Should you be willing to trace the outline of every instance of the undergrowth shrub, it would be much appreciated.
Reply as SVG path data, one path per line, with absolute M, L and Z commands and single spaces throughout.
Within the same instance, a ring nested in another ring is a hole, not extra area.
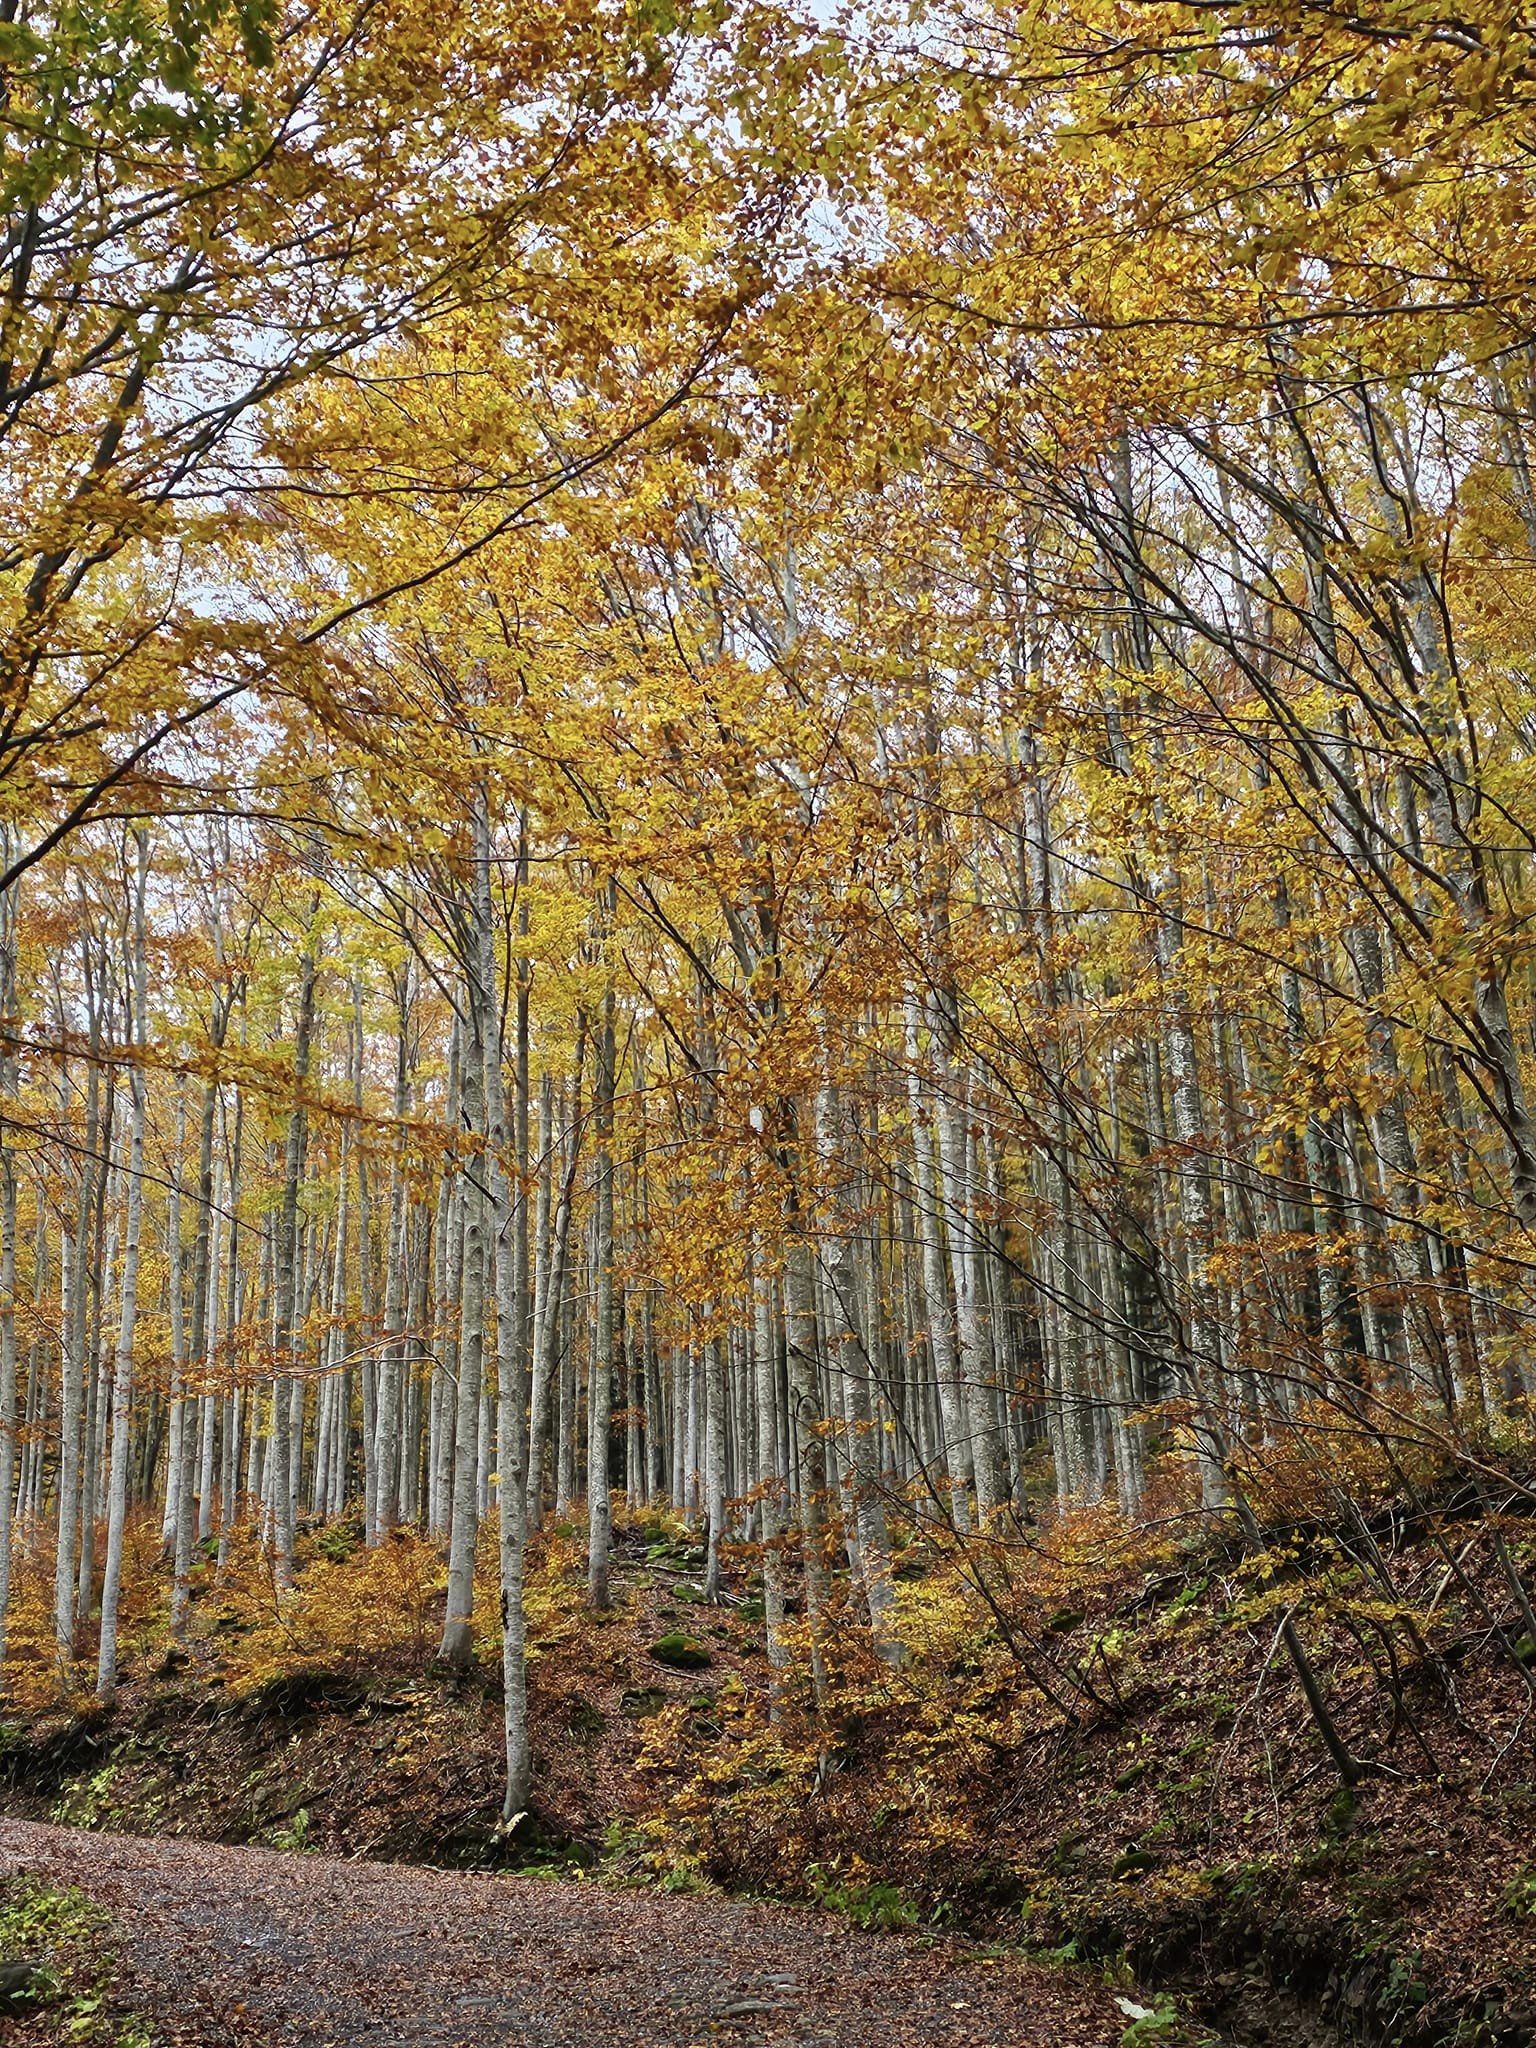
M 242 1529 L 232 1537 L 229 1562 L 198 1616 L 199 1627 L 218 1634 L 227 1682 L 235 1692 L 258 1688 L 302 1665 L 319 1665 L 352 1676 L 381 1671 L 396 1673 L 424 1668 L 436 1644 L 448 1574 L 438 1546 L 406 1530 L 394 1531 L 384 1543 L 332 1556 L 307 1540 L 297 1586 L 285 1594 L 278 1589 L 271 1563 L 254 1532 Z
M 62 1659 L 55 1636 L 54 1607 L 55 1542 L 52 1535 L 23 1528 L 17 1534 L 5 1631 L 5 1660 L 0 1669 L 0 1687 L 7 1704 L 21 1712 L 35 1712 L 54 1705 L 83 1705 L 94 1688 L 98 1626 L 94 1613 L 83 1615 L 78 1628 L 73 1663 Z M 125 1532 L 119 1607 L 119 1666 L 127 1669 L 152 1657 L 163 1643 L 168 1625 L 169 1600 L 162 1569 L 158 1519 L 140 1515 L 131 1520 Z M 105 1524 L 98 1529 L 98 1563 L 105 1544 Z

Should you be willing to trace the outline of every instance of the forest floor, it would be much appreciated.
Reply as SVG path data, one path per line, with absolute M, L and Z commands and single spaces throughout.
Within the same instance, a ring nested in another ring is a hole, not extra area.
M 117 1950 L 110 2001 L 142 2039 L 219 2048 L 332 2044 L 346 2048 L 682 2048 L 709 2042 L 732 2048 L 1108 2048 L 1126 2029 L 1125 2009 L 1102 1988 L 1014 1958 L 988 1956 L 945 1938 L 869 1935 L 807 1910 L 542 1882 L 526 1877 L 369 1864 L 255 1849 L 108 1835 L 0 1821 L 0 1869 L 80 1892 L 107 1915 Z M 31 2023 L 43 2041 L 46 2013 Z M 99 2039 L 113 2039 L 110 2012 Z
M 1516 1636 L 1485 1521 L 1453 1490 L 1380 1517 L 1380 1562 L 1364 1574 L 1325 1526 L 1295 1524 L 1259 1559 L 1090 1517 L 991 1565 L 989 1607 L 943 1554 L 913 1543 L 896 1566 L 909 1661 L 894 1672 L 835 1613 L 826 1642 L 828 1698 L 813 1698 L 803 1656 L 782 1681 L 774 1720 L 752 1557 L 736 1556 L 721 1604 L 704 1601 L 697 1544 L 668 1517 L 634 1517 L 617 1532 L 614 1611 L 590 1613 L 577 1531 L 542 1538 L 529 1590 L 535 1810 L 510 1839 L 498 1830 L 502 1719 L 493 1636 L 462 1675 L 434 1665 L 443 1587 L 435 1547 L 406 1536 L 370 1552 L 337 1526 L 313 1533 L 299 1593 L 280 1603 L 249 1558 L 200 1590 L 186 1648 L 167 1651 L 163 1621 L 148 1605 L 125 1633 L 124 1685 L 113 1710 L 49 1695 L 45 1559 L 12 1620 L 21 1649 L 0 1733 L 0 1809 L 15 1820 L 168 1838 L 166 1870 L 200 1871 L 203 1842 L 289 1852 L 279 1863 L 209 1861 L 222 1900 L 279 1872 L 296 1899 L 416 1897 L 407 1864 L 455 1868 L 464 1878 L 421 1874 L 421 1900 L 465 1898 L 491 1929 L 512 1898 L 525 1927 L 548 1928 L 552 1959 L 606 1929 L 691 2005 L 658 2007 L 650 1975 L 635 1978 L 632 2035 L 578 2002 L 614 1993 L 601 1951 L 567 1996 L 586 2033 L 561 2034 L 567 2008 L 551 2004 L 548 2039 L 900 2044 L 909 2040 L 1179 2048 L 1220 2038 L 1258 2048 L 1532 2048 L 1536 2036 L 1536 1642 Z M 1278 1641 L 1282 1616 L 1298 1615 L 1336 1718 L 1365 1772 L 1352 1792 L 1339 1786 Z M 393 2032 L 391 1965 L 367 1963 L 363 1979 L 382 2002 L 376 2031 L 334 2034 L 348 2043 L 505 2038 L 451 2032 L 458 2008 L 428 2001 Z M 123 1856 L 162 1853 L 49 1835 L 48 1873 L 95 1891 Z M 245 2002 L 261 2025 L 297 1968 L 275 1897 L 271 1948 L 241 1957 L 273 1981 Z M 425 1968 L 439 1945 L 425 1906 L 379 1939 Z M 766 2013 L 722 2011 L 777 1974 L 793 1978 L 797 1998 Z M 954 1974 L 1009 1987 L 991 2005 L 937 1989 Z M 1504 1537 L 1527 1569 L 1536 1565 L 1536 1526 L 1511 1519 Z M 739 1905 L 742 1896 L 815 1903 L 820 1916 Z M 494 1544 L 480 1606 L 494 1614 Z M 831 1975 L 791 1976 L 811 1954 Z M 987 1949 L 946 1949 L 959 1932 Z

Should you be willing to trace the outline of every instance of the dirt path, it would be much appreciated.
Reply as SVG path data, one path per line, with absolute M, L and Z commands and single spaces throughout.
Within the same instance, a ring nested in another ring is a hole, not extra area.
M 0 1872 L 24 1871 L 80 1887 L 114 1917 L 132 1993 L 182 2039 L 363 2048 L 677 2048 L 717 2042 L 728 2048 L 1065 2048 L 1113 2048 L 1127 2022 L 1110 1997 L 1095 1988 L 914 1938 L 859 1934 L 822 1915 L 731 1901 L 604 1890 L 595 1886 L 324 1859 L 182 1841 L 118 1837 L 0 1820 Z

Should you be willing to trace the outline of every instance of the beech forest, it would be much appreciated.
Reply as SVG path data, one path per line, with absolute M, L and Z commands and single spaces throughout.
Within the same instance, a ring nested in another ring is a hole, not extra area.
M 826 0 L 5 0 L 0 32 L 0 2023 L 24 2043 L 869 2048 L 1518 2048 L 1536 2022 L 1536 28 L 1503 0 Z

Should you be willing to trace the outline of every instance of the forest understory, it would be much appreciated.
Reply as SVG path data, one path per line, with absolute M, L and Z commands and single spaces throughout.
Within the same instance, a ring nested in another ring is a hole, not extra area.
M 704 1596 L 705 1549 L 676 1515 L 617 1512 L 612 1610 L 591 1612 L 574 1524 L 539 1542 L 527 1590 L 535 1803 L 511 1830 L 502 1823 L 502 1701 L 494 1655 L 457 1674 L 433 1662 L 446 1578 L 439 1553 L 405 1531 L 371 1552 L 351 1524 L 303 1536 L 299 1601 L 280 1608 L 258 1556 L 197 1592 L 184 1647 L 167 1643 L 147 1568 L 135 1588 L 116 1705 L 38 1703 L 3 1723 L 3 1811 L 75 1826 L 443 1867 L 516 1869 L 575 1884 L 809 1900 L 862 1929 L 955 1936 L 1118 1989 L 1125 2041 L 1516 2046 L 1536 2024 L 1536 1799 L 1528 1735 L 1536 1652 L 1496 1567 L 1485 1509 L 1465 1484 L 1426 1482 L 1343 1529 L 1317 1515 L 1274 1530 L 1258 1559 L 1223 1550 L 1205 1535 L 1125 1528 L 1106 1511 L 1061 1519 L 1027 1549 L 910 1543 L 895 1566 L 906 1660 L 895 1669 L 834 1618 L 825 1637 L 828 1693 L 819 1706 L 806 1675 L 769 1677 L 754 1546 L 731 1553 L 718 1601 Z M 1358 1786 L 1341 1788 L 1278 1643 L 1276 1619 L 1300 1610 L 1339 1728 L 1364 1767 Z M 1536 1556 L 1536 1529 L 1514 1514 L 1498 1532 L 1514 1555 Z

